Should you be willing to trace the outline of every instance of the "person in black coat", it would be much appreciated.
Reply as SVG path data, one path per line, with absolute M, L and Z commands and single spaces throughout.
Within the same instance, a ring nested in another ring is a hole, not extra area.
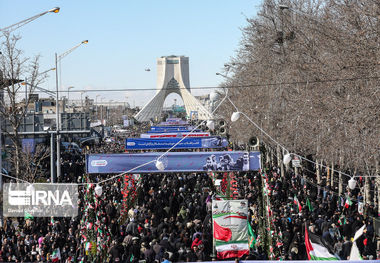
M 342 255 L 341 259 L 346 261 L 349 256 L 351 251 L 352 243 L 346 235 L 344 238 L 344 240 L 342 250 Z

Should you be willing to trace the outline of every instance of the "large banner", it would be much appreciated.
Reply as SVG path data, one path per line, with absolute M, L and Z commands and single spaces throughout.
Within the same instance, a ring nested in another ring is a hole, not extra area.
M 131 150 L 154 149 L 167 149 L 171 148 L 175 145 L 175 149 L 203 148 L 220 148 L 227 147 L 228 143 L 227 139 L 217 136 L 213 137 L 209 137 L 199 138 L 188 138 L 190 137 L 184 138 L 126 138 L 126 150 Z
M 149 134 L 154 133 L 158 134 L 159 133 L 179 133 L 188 132 L 192 131 L 193 133 L 196 132 L 202 132 L 202 130 L 198 129 L 194 130 L 169 130 L 161 131 L 157 131 L 151 130 L 146 132 Z
M 249 254 L 248 235 L 248 200 L 212 200 L 212 207 L 213 231 L 214 244 L 217 252 L 217 259 L 234 258 L 239 258 L 246 254 Z
M 159 132 L 163 133 L 168 132 L 187 132 L 192 130 L 194 128 L 191 126 L 151 126 L 150 132 L 155 132 L 159 133 Z
M 179 118 L 166 118 L 168 119 L 164 122 L 162 122 L 158 125 L 184 125 L 188 124 L 188 122 L 183 120 Z
M 22 149 L 24 153 L 34 153 L 36 145 L 35 139 L 22 139 Z
M 154 162 L 163 154 L 159 152 L 132 154 L 91 154 L 86 156 L 86 165 L 87 173 L 120 173 L 128 171 L 135 173 L 151 173 L 174 172 L 186 172 L 209 171 L 249 171 L 254 170 L 256 171 L 260 169 L 260 152 L 226 151 L 218 152 L 170 152 L 160 158 L 164 165 L 164 170 L 158 170 Z M 137 167 L 137 169 L 129 171 Z
M 168 133 L 153 133 L 141 134 L 140 137 L 143 138 L 177 138 L 177 137 L 181 138 L 187 136 L 185 135 L 189 135 L 186 137 L 209 137 L 211 133 L 207 132 L 175 132 L 170 133 L 170 132 Z

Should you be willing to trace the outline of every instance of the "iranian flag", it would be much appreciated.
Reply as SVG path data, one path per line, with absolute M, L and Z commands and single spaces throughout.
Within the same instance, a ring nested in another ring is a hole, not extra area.
M 226 199 L 225 198 L 225 197 L 221 195 L 217 194 L 216 193 L 213 197 L 213 199 L 218 201 Z
M 302 207 L 296 195 L 294 197 L 294 204 L 297 205 L 298 211 L 301 212 L 302 211 Z
M 350 198 L 348 197 L 347 196 L 345 203 L 345 207 L 346 209 L 350 207 L 349 206 L 353 205 L 352 204 L 352 202 Z
M 213 231 L 213 236 L 215 248 L 217 252 L 217 259 L 235 258 L 239 258 L 249 253 L 249 246 L 248 242 L 249 238 L 248 233 L 249 232 L 247 219 L 248 211 L 248 204 L 247 200 L 213 200 L 212 205 Z
M 61 260 L 61 258 L 60 249 L 58 248 L 54 250 L 51 256 L 52 262 L 59 262 L 57 261 Z
M 322 244 L 321 238 L 316 235 L 312 233 L 308 233 L 307 227 L 305 225 L 305 242 L 308 258 L 310 260 L 339 260 L 334 255 L 330 253 L 326 247 Z
M 85 251 L 89 251 L 90 250 L 92 246 L 91 242 L 86 242 L 85 247 Z

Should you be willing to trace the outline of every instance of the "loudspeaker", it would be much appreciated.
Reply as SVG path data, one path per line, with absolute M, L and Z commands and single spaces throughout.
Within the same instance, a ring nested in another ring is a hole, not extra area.
M 257 137 L 253 136 L 249 139 L 249 146 L 254 147 L 258 146 L 259 144 L 259 139 Z
M 224 127 L 220 127 L 219 130 L 219 134 L 221 135 L 225 135 L 227 133 L 227 129 Z

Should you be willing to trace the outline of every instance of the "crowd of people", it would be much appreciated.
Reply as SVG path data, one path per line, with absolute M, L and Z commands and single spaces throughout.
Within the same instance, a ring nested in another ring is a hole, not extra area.
M 134 198 L 127 200 L 124 192 L 126 181 L 121 177 L 103 183 L 103 192 L 101 196 L 96 196 L 94 183 L 79 187 L 79 215 L 74 218 L 5 218 L 0 229 L 0 262 L 51 262 L 54 254 L 59 251 L 59 262 L 166 262 L 188 262 L 214 260 L 216 255 L 213 246 L 211 202 L 216 193 L 223 194 L 220 188 L 214 185 L 214 178 L 207 171 L 199 173 L 183 173 L 143 174 L 133 180 Z M 311 232 L 321 237 L 327 247 L 339 258 L 344 260 L 349 258 L 352 243 L 351 239 L 357 230 L 365 224 L 365 233 L 356 243 L 364 259 L 379 259 L 379 245 L 372 219 L 377 217 L 377 208 L 372 204 L 365 204 L 362 211 L 358 210 L 357 202 L 363 200 L 358 186 L 355 190 L 345 190 L 353 202 L 349 207 L 345 206 L 346 196 L 339 196 L 334 189 L 330 189 L 325 177 L 327 172 L 322 172 L 322 184 L 316 185 L 314 174 L 295 174 L 291 169 L 282 176 L 278 168 L 268 165 L 262 172 L 236 172 L 238 198 L 247 199 L 249 204 L 249 214 L 248 219 L 256 236 L 256 242 L 244 259 L 261 260 L 273 259 L 298 260 L 307 260 L 305 241 L 305 227 Z M 58 178 L 59 182 L 97 182 L 106 178 L 105 175 L 85 175 L 83 153 L 119 153 L 124 151 L 122 144 L 115 142 L 83 150 L 82 155 L 62 154 L 62 178 Z M 88 245 L 92 245 L 96 249 L 91 249 Z
M 316 185 L 316 176 L 310 173 L 304 175 L 297 175 L 293 172 L 285 173 L 285 177 L 281 177 L 279 169 L 274 167 L 265 173 L 264 180 L 270 206 L 271 227 L 273 227 L 273 247 L 275 247 L 272 257 L 290 260 L 304 260 L 308 259 L 305 243 L 305 230 L 320 236 L 323 243 L 336 258 L 343 260 L 349 260 L 352 244 L 352 239 L 358 229 L 365 225 L 364 234 L 355 242 L 364 259 L 379 259 L 379 241 L 376 235 L 373 223 L 374 218 L 378 217 L 377 208 L 372 204 L 365 204 L 363 209 L 358 208 L 358 202 L 364 202 L 360 190 L 361 184 L 352 191 L 347 187 L 344 195 L 339 196 L 337 191 L 330 189 L 326 179 L 326 173 L 322 173 L 322 181 L 320 185 Z

